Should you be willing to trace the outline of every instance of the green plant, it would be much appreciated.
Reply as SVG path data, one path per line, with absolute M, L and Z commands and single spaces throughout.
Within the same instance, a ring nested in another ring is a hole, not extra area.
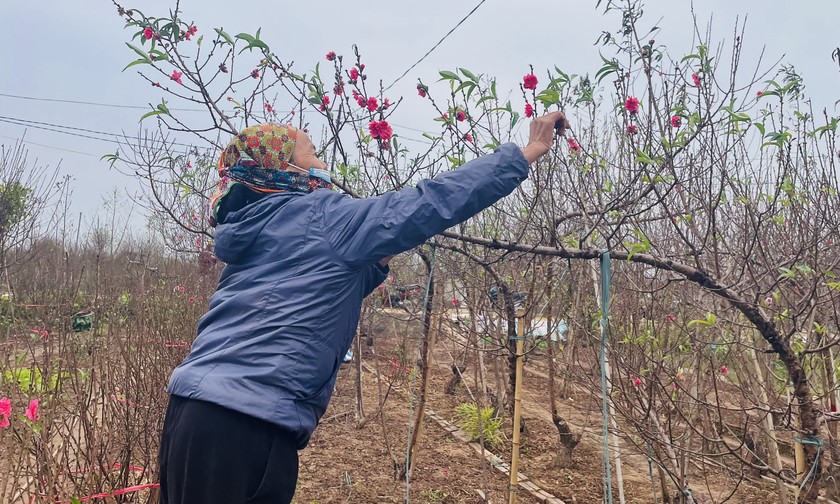
M 473 403 L 464 403 L 457 406 L 455 412 L 456 420 L 460 426 L 470 437 L 472 441 L 478 441 L 482 436 L 486 443 L 494 444 L 498 444 L 502 442 L 502 436 L 500 430 L 503 422 L 501 418 L 496 418 L 492 407 L 481 408 L 480 413 L 477 405 Z
M 17 367 L 6 371 L 0 380 L 0 383 L 9 384 L 16 384 L 24 394 L 49 391 L 54 391 L 59 385 L 62 380 L 71 378 L 70 373 L 66 372 L 54 373 L 50 375 L 45 383 L 45 378 L 41 371 L 37 368 L 33 370 L 25 367 Z
M 427 492 L 426 497 L 429 502 L 440 502 L 446 499 L 450 495 L 441 489 L 435 489 Z

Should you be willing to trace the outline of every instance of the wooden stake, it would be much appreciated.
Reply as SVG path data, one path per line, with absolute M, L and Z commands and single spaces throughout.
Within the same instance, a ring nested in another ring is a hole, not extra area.
M 417 412 L 414 422 L 414 427 L 410 444 L 410 450 L 409 465 L 406 471 L 410 480 L 413 475 L 413 471 L 415 467 L 415 460 L 418 449 L 418 445 L 423 425 L 426 403 L 428 399 L 430 376 L 430 372 L 433 365 L 433 349 L 436 335 L 435 322 L 436 316 L 433 314 L 429 323 L 429 327 L 427 343 L 423 353 L 425 364 L 421 371 L 421 393 L 419 398 Z
M 764 437 L 767 444 L 768 452 L 769 464 L 776 474 L 780 473 L 783 467 L 776 435 L 774 422 L 772 414 L 768 413 L 764 417 L 763 421 L 764 425 Z M 757 351 L 753 348 L 751 355 L 755 373 L 755 377 L 759 387 L 759 398 L 761 401 L 760 405 L 764 408 L 770 409 L 766 383 L 764 372 L 760 364 Z M 789 502 L 788 497 L 788 492 L 783 480 L 778 476 L 774 476 L 776 483 L 777 493 L 780 504 L 786 504 Z
M 518 469 L 519 463 L 520 441 L 521 407 L 521 395 L 523 368 L 523 358 L 525 326 L 524 319 L 524 312 L 520 311 L 517 315 L 518 320 L 516 348 L 516 363 L 514 397 L 513 433 L 512 444 L 512 457 L 510 471 L 509 504 L 516 504 L 517 500 L 518 484 Z
M 795 481 L 800 482 L 804 478 L 806 470 L 805 463 L 805 454 L 803 444 L 796 440 L 794 445 L 795 451 L 795 465 L 797 480 Z

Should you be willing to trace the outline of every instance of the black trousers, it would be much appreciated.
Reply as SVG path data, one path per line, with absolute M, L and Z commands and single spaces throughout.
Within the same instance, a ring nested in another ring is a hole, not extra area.
M 160 447 L 160 504 L 289 504 L 294 494 L 298 475 L 298 456 L 296 440 L 293 434 L 269 423 L 207 402 L 170 396 Z

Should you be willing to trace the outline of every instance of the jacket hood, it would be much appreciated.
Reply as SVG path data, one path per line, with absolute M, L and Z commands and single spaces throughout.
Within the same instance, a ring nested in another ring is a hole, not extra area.
M 216 227 L 214 250 L 215 256 L 227 264 L 238 264 L 279 209 L 299 195 L 290 193 L 281 193 L 268 196 L 237 211 L 228 213 L 224 222 Z

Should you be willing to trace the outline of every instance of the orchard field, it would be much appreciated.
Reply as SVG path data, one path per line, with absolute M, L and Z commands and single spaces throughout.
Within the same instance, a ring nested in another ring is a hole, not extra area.
M 127 70 L 151 85 L 140 134 L 103 158 L 144 188 L 135 210 L 148 217 L 147 229 L 136 229 L 125 202 L 115 195 L 88 226 L 65 210 L 72 195 L 67 181 L 29 156 L 24 144 L 3 144 L 0 159 L 0 503 L 157 502 L 157 452 L 171 370 L 186 356 L 223 265 L 215 258 L 207 205 L 216 183 L 218 152 L 243 126 L 267 122 L 290 123 L 310 133 L 339 190 L 353 197 L 375 196 L 451 170 L 509 141 L 520 141 L 530 118 L 561 109 L 573 125 L 510 197 L 392 261 L 390 277 L 365 301 L 351 361 L 342 366 L 331 405 L 302 457 L 296 503 L 507 502 L 512 459 L 519 465 L 518 502 L 724 503 L 840 501 L 840 446 L 837 439 L 840 320 L 840 150 L 836 109 L 815 109 L 794 66 L 744 60 L 742 46 L 753 36 L 739 24 L 730 39 L 717 39 L 697 21 L 695 50 L 677 54 L 657 39 L 658 28 L 634 1 L 601 0 L 597 6 L 621 21 L 596 39 L 602 56 L 586 75 L 524 65 L 517 89 L 501 89 L 495 76 L 462 65 L 419 80 L 412 96 L 394 96 L 358 46 L 330 50 L 321 61 L 299 62 L 274 50 L 264 33 L 195 25 L 176 3 L 168 14 L 115 5 L 125 31 Z M 425 132 L 402 131 L 393 119 L 407 100 L 421 102 L 429 114 Z M 513 456 L 516 366 L 522 358 L 519 455 Z M 200 119 L 178 111 L 184 106 L 203 109 Z

